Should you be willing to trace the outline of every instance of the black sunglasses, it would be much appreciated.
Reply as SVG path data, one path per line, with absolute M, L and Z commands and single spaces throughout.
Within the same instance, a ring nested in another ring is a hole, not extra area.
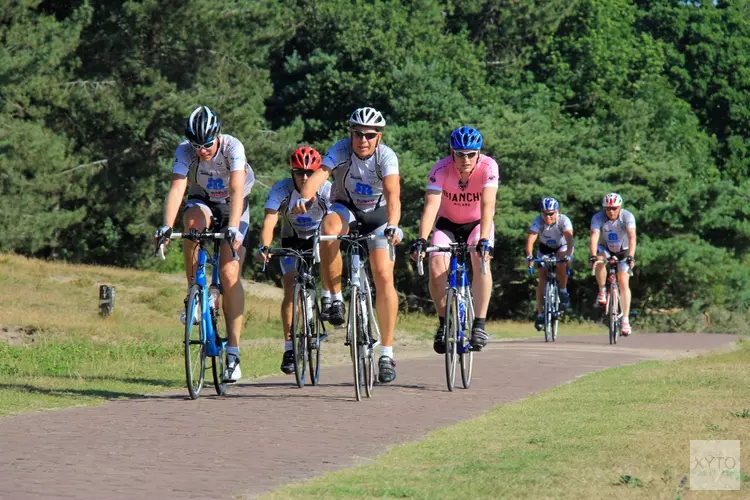
M 554 210 L 553 212 L 543 212 L 543 215 L 546 216 L 551 216 L 555 215 L 555 214 Z
M 614 211 L 618 210 L 619 207 L 605 207 L 605 210 L 608 211 Z
M 379 133 L 375 132 L 367 132 L 367 133 L 357 130 L 353 130 L 351 131 L 353 135 L 353 136 L 358 138 L 360 139 L 364 138 L 370 141 L 374 139 L 378 136 Z
M 454 155 L 455 154 L 457 158 L 466 158 L 473 159 L 478 153 L 475 151 L 468 152 L 454 151 Z
M 300 169 L 296 169 L 292 170 L 293 175 L 298 176 L 311 176 L 313 172 L 308 170 Z
M 215 142 L 215 139 L 204 144 L 198 144 L 191 141 L 190 140 L 190 145 L 195 149 L 211 149 Z

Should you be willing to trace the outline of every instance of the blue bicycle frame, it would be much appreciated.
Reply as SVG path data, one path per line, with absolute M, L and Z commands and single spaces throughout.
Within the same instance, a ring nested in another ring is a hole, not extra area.
M 216 336 L 211 315 L 209 304 L 209 289 L 206 282 L 205 266 L 207 261 L 207 251 L 201 247 L 198 254 L 195 283 L 201 287 L 201 341 L 206 347 L 206 356 L 217 356 L 221 351 L 215 340 Z M 218 256 L 218 252 L 214 252 L 210 261 L 212 268 L 212 280 L 211 285 L 216 286 L 222 291 L 219 275 Z M 222 341 L 222 348 L 226 347 L 226 339 Z
M 472 349 L 468 343 L 464 343 L 465 333 L 470 326 L 467 323 L 467 313 L 465 297 L 465 289 L 470 286 L 467 272 L 466 259 L 466 250 L 459 247 L 456 252 L 451 252 L 448 280 L 448 286 L 456 291 L 458 300 L 459 334 L 457 349 L 457 354 L 463 354 Z M 459 263 L 458 253 L 461 257 L 461 262 Z

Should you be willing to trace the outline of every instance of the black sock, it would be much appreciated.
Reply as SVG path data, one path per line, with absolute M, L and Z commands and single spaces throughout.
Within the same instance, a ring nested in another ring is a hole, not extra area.
M 441 328 L 445 326 L 445 317 L 443 316 L 439 316 L 439 325 Z
M 472 329 L 477 328 L 484 330 L 486 321 L 486 318 L 477 318 L 474 318 Z

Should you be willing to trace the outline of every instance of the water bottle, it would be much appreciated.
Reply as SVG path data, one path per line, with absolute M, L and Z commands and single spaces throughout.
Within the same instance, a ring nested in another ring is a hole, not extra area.
M 305 297 L 305 303 L 306 315 L 307 318 L 310 323 L 313 317 L 313 301 L 312 294 L 306 292 Z
M 462 326 L 462 329 L 465 330 L 467 329 L 466 321 L 467 317 L 466 310 L 466 304 L 464 299 L 463 294 L 459 293 L 457 296 L 458 306 L 458 312 L 459 322 Z
M 209 288 L 209 308 L 215 311 L 218 309 L 219 302 L 220 290 L 218 286 L 212 284 Z

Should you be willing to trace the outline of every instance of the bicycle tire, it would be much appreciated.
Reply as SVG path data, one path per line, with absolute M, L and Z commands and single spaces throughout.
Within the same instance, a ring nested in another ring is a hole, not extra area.
M 464 389 L 469 389 L 471 385 L 473 373 L 473 368 L 474 352 L 470 347 L 463 351 L 459 356 L 459 363 L 461 367 L 462 384 Z M 473 299 L 470 288 L 467 288 L 466 304 L 467 312 L 467 324 L 469 325 L 473 324 L 474 316 L 474 308 Z
M 616 344 L 618 333 L 617 327 L 618 319 L 618 308 L 619 300 L 617 287 L 612 286 L 610 289 L 608 306 L 609 330 L 609 338 L 610 344 Z
M 310 333 L 310 338 L 308 344 L 308 352 L 307 352 L 310 381 L 313 386 L 318 385 L 320 374 L 321 340 L 321 327 L 324 327 L 321 319 L 319 310 L 316 299 L 313 309 L 313 316 L 311 324 L 315 326 Z
M 221 329 L 220 325 L 221 321 L 221 316 L 217 308 L 215 313 L 211 313 L 214 330 L 215 340 L 219 353 L 212 357 L 212 372 L 214 385 L 217 395 L 224 396 L 226 393 L 227 384 L 224 380 L 224 375 L 226 359 L 226 339 L 220 336 Z
M 552 342 L 556 341 L 558 331 L 559 323 L 559 316 L 560 312 L 559 303 L 559 288 L 556 282 L 551 286 L 552 321 L 551 328 L 551 338 Z
M 306 311 L 306 300 L 305 291 L 300 285 L 295 285 L 294 294 L 292 325 L 291 326 L 291 338 L 293 349 L 295 382 L 299 388 L 303 388 L 305 384 L 306 366 L 306 362 L 305 358 L 307 350 L 307 337 L 308 323 Z
M 449 391 L 453 393 L 455 386 L 455 381 L 457 358 L 457 343 L 459 336 L 459 329 L 460 329 L 458 313 L 457 298 L 453 289 L 449 289 L 447 295 L 444 337 L 446 350 L 445 355 L 446 382 Z
M 361 401 L 361 386 L 362 380 L 359 362 L 358 341 L 358 336 L 359 324 L 357 319 L 358 289 L 357 285 L 351 285 L 351 292 L 349 310 L 349 316 L 347 324 L 347 338 L 350 348 L 350 353 L 352 360 L 355 395 L 356 401 Z
M 198 285 L 193 285 L 190 289 L 185 307 L 186 309 L 184 348 L 186 379 L 187 386 L 190 397 L 194 400 L 198 398 L 204 382 L 206 362 L 206 352 L 204 340 L 204 335 L 202 331 L 202 322 L 196 325 L 193 320 L 196 308 L 200 309 L 201 292 L 202 288 Z
M 369 398 L 372 397 L 372 393 L 374 382 L 374 355 L 373 350 L 370 344 L 369 327 L 369 310 L 367 306 L 366 293 L 360 293 L 358 318 L 359 324 L 358 332 L 359 336 L 358 341 L 361 371 L 363 384 L 365 391 L 365 397 Z M 369 288 L 368 283 L 365 281 L 364 291 Z
M 548 281 L 545 285 L 544 310 L 544 332 L 545 342 L 550 342 L 552 333 L 553 310 L 552 301 L 552 286 Z

